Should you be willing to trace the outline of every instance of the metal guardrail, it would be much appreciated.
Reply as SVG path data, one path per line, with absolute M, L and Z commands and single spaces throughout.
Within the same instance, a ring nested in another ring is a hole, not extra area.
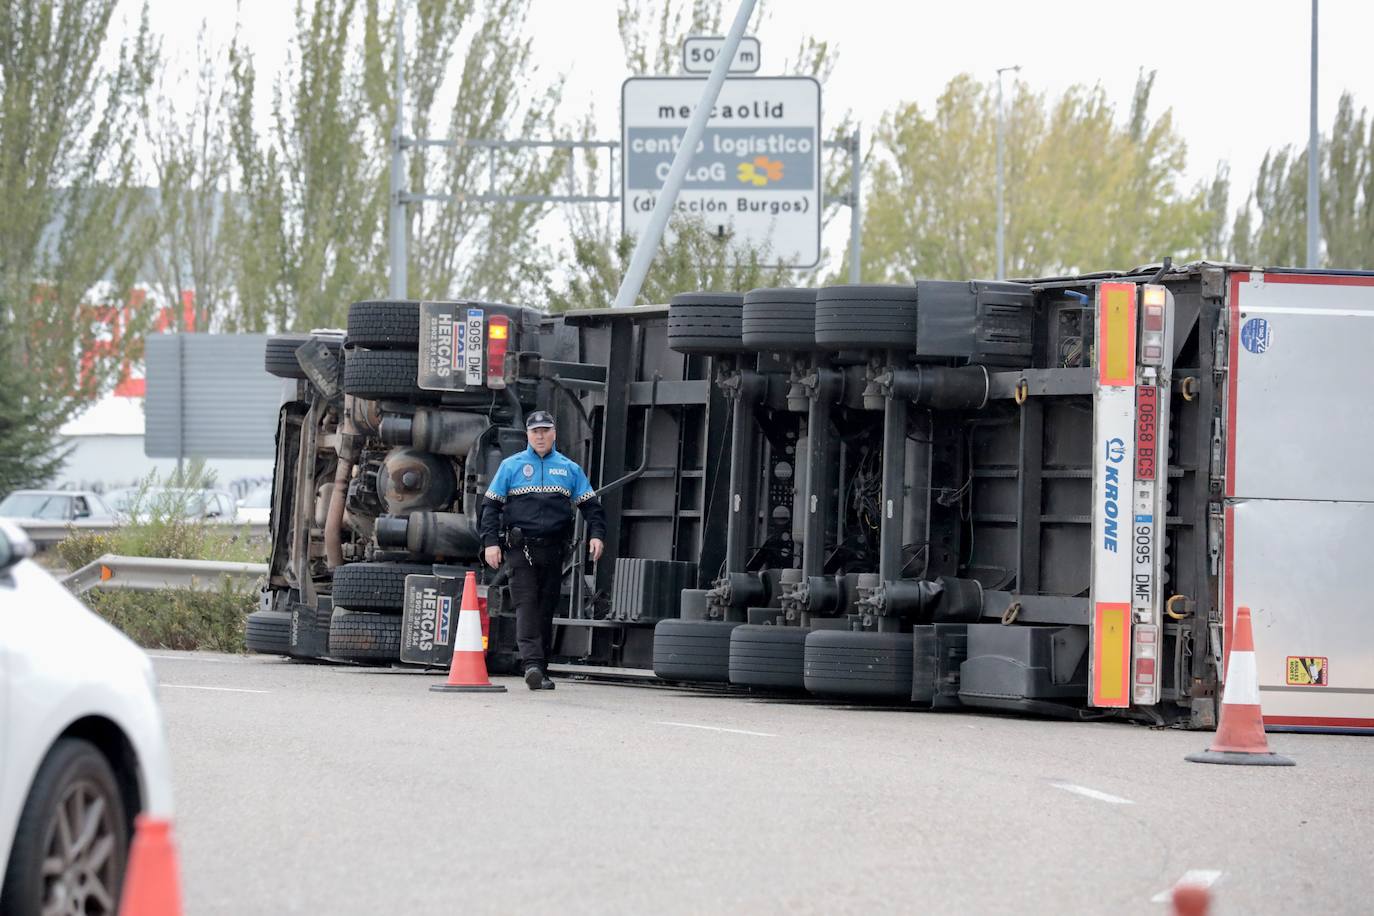
M 26 519 L 10 519 L 12 523 L 23 529 L 37 548 L 44 549 L 62 541 L 72 534 L 108 534 L 118 529 L 123 523 L 100 520 L 53 521 Z M 218 522 L 211 520 L 204 524 L 247 532 L 248 537 L 267 537 L 270 526 L 266 523 Z
M 239 562 L 129 557 L 107 554 L 66 576 L 62 581 L 73 592 L 78 595 L 95 588 L 152 591 L 173 588 L 186 588 L 199 591 L 220 591 L 226 582 L 249 587 L 267 574 L 268 564 Z

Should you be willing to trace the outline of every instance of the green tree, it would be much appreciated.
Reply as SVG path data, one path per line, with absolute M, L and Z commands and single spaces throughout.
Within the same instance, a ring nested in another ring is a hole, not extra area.
M 195 71 L 162 72 L 158 95 L 146 126 L 157 190 L 155 213 L 157 240 L 151 253 L 147 280 L 166 305 L 171 306 L 177 330 L 202 331 L 237 325 L 229 300 L 231 278 L 228 238 L 223 227 L 232 158 L 226 124 L 229 112 L 226 73 L 229 54 L 210 48 L 203 24 L 194 50 Z M 169 96 L 169 83 L 173 86 L 195 85 L 195 96 L 189 111 L 179 112 Z M 185 292 L 195 293 L 194 323 L 186 327 L 180 302 Z
M 1318 173 L 1322 246 L 1321 265 L 1342 268 L 1374 268 L 1374 120 L 1364 108 L 1356 113 L 1353 96 L 1343 92 L 1330 132 L 1320 137 Z M 1241 262 L 1271 266 L 1293 266 L 1306 264 L 1308 150 L 1290 145 L 1268 152 L 1261 163 L 1253 189 L 1236 215 L 1233 232 L 1235 258 Z
M 270 128 L 259 132 L 252 107 L 257 74 L 250 53 L 235 47 L 231 57 L 232 104 L 231 141 L 238 172 L 235 203 L 227 215 L 227 230 L 233 240 L 235 289 L 242 328 L 255 330 L 340 325 L 349 301 L 377 294 L 385 286 L 381 242 L 386 211 L 385 185 L 381 176 L 376 124 L 369 123 L 360 56 L 355 43 L 356 0 L 317 0 L 309 6 L 297 0 L 291 55 L 286 69 L 274 82 Z
M 1006 111 L 1006 247 L 1008 276 L 1029 276 L 1130 266 L 1170 254 L 1177 258 L 1222 254 L 1205 250 L 1218 233 L 1218 213 L 1225 210 L 1227 180 L 1223 170 L 1212 181 L 1188 190 L 1181 189 L 1186 149 L 1167 111 L 1153 120 L 1149 115 L 1153 74 L 1141 76 L 1124 124 L 1101 87 L 1073 87 L 1053 101 L 1017 82 Z M 885 115 L 877 132 L 863 231 L 863 273 L 865 281 L 908 282 L 917 278 L 985 278 L 995 274 L 995 164 L 996 130 L 995 89 L 963 74 L 949 82 L 930 114 L 909 102 Z
M 377 0 L 319 0 L 308 7 L 298 0 L 291 63 L 275 80 L 271 127 L 261 133 L 256 127 L 252 100 L 258 76 L 251 56 L 236 48 L 231 59 L 231 137 L 236 185 L 226 227 L 235 244 L 234 285 L 243 328 L 278 329 L 343 324 L 349 301 L 381 294 L 386 289 L 389 141 L 395 122 L 394 26 L 397 9 L 409 11 L 410 33 L 405 53 L 406 133 L 411 137 L 495 140 L 551 135 L 559 84 L 528 98 L 523 89 L 534 69 L 526 26 L 530 0 L 421 0 L 384 6 Z M 408 149 L 408 191 L 418 195 L 455 195 L 455 200 L 410 205 L 408 291 L 418 297 L 474 296 L 517 299 L 537 289 L 548 255 L 530 241 L 548 206 L 535 203 L 486 203 L 468 197 L 489 192 L 534 195 L 546 193 L 565 166 L 559 158 L 457 142 L 448 147 Z M 439 103 L 451 93 L 455 100 L 441 113 Z
M 129 293 L 151 245 L 145 193 L 139 184 L 135 152 L 140 122 L 158 58 L 144 10 L 135 35 L 111 50 L 106 44 L 117 0 L 12 0 L 0 8 L 0 254 L 0 456 L 0 489 L 43 481 L 54 468 L 53 438 L 62 421 L 106 387 L 126 354 L 127 332 L 95 346 L 110 329 L 110 309 L 129 301 Z

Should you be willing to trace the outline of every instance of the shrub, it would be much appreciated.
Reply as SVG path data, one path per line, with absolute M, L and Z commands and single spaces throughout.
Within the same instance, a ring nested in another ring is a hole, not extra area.
M 227 588 L 220 592 L 202 592 L 185 589 L 162 590 L 157 592 L 91 591 L 83 597 L 95 612 L 145 648 L 244 652 L 244 623 L 246 615 L 256 608 L 256 596 L 249 590 L 235 591 Z

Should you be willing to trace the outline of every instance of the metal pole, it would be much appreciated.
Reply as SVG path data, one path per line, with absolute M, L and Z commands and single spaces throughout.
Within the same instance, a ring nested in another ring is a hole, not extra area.
M 1005 128 L 1004 124 L 1002 74 L 1007 71 L 1019 71 L 1020 65 L 997 69 L 997 132 L 996 155 L 996 279 L 1001 280 L 1005 278 L 1005 251 L 1004 164 Z
M 1319 267 L 1320 228 L 1319 189 L 1318 76 L 1318 0 L 1311 0 L 1311 54 L 1310 109 L 1307 196 L 1307 246 L 1306 267 L 1313 268 Z
M 389 230 L 389 296 L 395 299 L 407 298 L 407 205 L 405 199 L 404 122 L 404 11 L 406 0 L 397 0 L 395 15 L 395 79 L 396 119 L 391 138 L 392 155 L 390 181 Z
M 627 307 L 634 304 L 658 246 L 695 152 L 755 5 L 756 0 L 741 0 L 738 11 L 710 73 L 664 184 L 657 199 L 647 227 L 637 244 L 628 269 L 613 303 L 614 307 Z
M 850 284 L 860 284 L 861 256 L 861 127 L 857 124 L 851 138 L 850 152 L 851 158 L 851 188 L 850 193 L 851 221 Z

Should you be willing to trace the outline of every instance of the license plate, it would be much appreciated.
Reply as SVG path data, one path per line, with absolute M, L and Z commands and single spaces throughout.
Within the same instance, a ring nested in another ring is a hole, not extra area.
M 1135 479 L 1140 480 L 1154 480 L 1156 476 L 1156 463 L 1158 452 L 1157 430 L 1158 424 L 1158 388 L 1153 385 L 1139 385 L 1136 390 L 1136 458 Z
M 484 380 L 483 372 L 484 338 L 484 310 L 470 307 L 466 312 L 466 331 L 463 349 L 463 362 L 466 385 L 470 387 L 482 387 Z

